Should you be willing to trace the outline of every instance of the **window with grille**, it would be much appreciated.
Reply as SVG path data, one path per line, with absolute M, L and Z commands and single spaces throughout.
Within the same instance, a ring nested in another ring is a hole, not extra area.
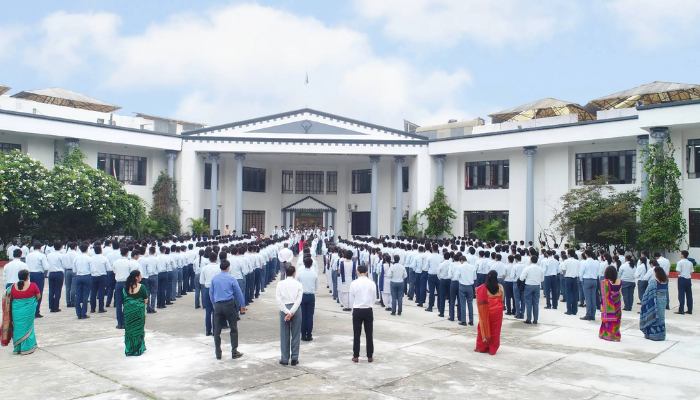
M 352 194 L 371 193 L 371 178 L 372 173 L 371 169 L 364 169 L 360 170 L 352 170 Z
M 700 139 L 692 139 L 688 141 L 686 159 L 688 178 L 700 178 Z
M 254 192 L 265 192 L 266 182 L 266 169 L 258 168 L 247 167 L 243 167 L 243 191 Z
M 203 209 L 203 218 L 207 225 L 211 226 L 211 209 Z
M 336 194 L 337 192 L 337 171 L 328 171 L 326 174 L 326 193 L 329 194 Z
M 465 190 L 480 189 L 507 189 L 509 186 L 509 160 L 495 160 L 491 161 L 467 162 L 465 165 Z
M 605 184 L 633 184 L 636 180 L 636 150 L 626 150 L 624 151 L 581 153 L 576 154 L 576 185 L 583 185 L 593 181 L 597 181 L 601 180 Z
M 300 194 L 322 194 L 324 186 L 324 171 L 296 171 L 295 184 L 295 193 Z
M 116 178 L 116 179 L 125 184 L 136 185 L 146 185 L 146 168 L 147 158 L 143 157 L 124 155 L 102 153 L 98 153 L 97 168 Z
M 282 193 L 294 193 L 294 172 L 290 170 L 283 170 L 282 173 Z
M 209 190 L 211 190 L 212 164 L 211 163 L 205 163 L 204 167 L 204 189 Z M 220 173 L 220 168 L 218 163 L 217 165 L 217 180 L 216 182 L 217 190 L 219 189 L 220 177 L 219 179 Z
M 244 233 L 250 232 L 251 227 L 254 226 L 256 227 L 258 234 L 263 234 L 265 227 L 265 210 L 243 210 L 242 228 Z
M 21 152 L 21 146 L 20 144 L 8 143 L 0 143 L 0 152 L 8 153 L 14 150 L 20 150 Z

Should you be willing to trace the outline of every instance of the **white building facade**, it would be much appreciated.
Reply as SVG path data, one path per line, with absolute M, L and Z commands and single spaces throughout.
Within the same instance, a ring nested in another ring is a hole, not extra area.
M 450 203 L 457 212 L 452 234 L 465 236 L 477 221 L 495 217 L 506 219 L 511 240 L 537 240 L 540 232 L 548 228 L 561 198 L 568 190 L 599 176 L 608 176 L 608 182 L 619 190 L 639 188 L 643 180 L 641 145 L 669 137 L 675 148 L 676 161 L 681 170 L 682 209 L 688 225 L 687 245 L 695 258 L 700 257 L 700 155 L 700 100 L 672 101 L 598 112 L 594 119 L 582 120 L 573 114 L 486 125 L 482 122 L 455 125 L 468 131 L 431 137 L 428 128 L 422 128 L 419 135 L 310 109 L 304 109 L 211 127 L 163 119 L 174 125 L 164 133 L 147 124 L 155 118 L 140 113 L 136 117 L 108 116 L 113 123 L 107 123 L 93 111 L 67 109 L 62 118 L 60 108 L 43 111 L 48 105 L 0 95 L 0 150 L 20 149 L 50 168 L 69 147 L 77 146 L 86 154 L 88 163 L 118 177 L 129 192 L 137 194 L 150 206 L 152 187 L 160 171 L 167 171 L 176 181 L 184 228 L 189 227 L 189 219 L 203 217 L 217 230 L 229 229 L 247 232 L 253 224 L 261 232 L 271 232 L 274 226 L 315 225 L 333 226 L 338 235 L 363 234 L 398 234 L 403 216 L 426 208 L 437 186 L 443 185 Z

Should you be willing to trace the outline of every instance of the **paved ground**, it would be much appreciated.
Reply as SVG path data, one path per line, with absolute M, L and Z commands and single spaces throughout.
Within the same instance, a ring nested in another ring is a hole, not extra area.
M 473 353 L 476 327 L 462 327 L 412 306 L 407 306 L 402 317 L 394 317 L 375 307 L 375 362 L 354 364 L 350 361 L 352 336 L 350 314 L 343 312 L 328 296 L 324 283 L 317 303 L 313 343 L 302 343 L 299 367 L 279 366 L 278 318 L 274 307 L 274 283 L 264 296 L 253 304 L 249 312 L 239 324 L 242 359 L 217 361 L 214 357 L 212 337 L 204 337 L 202 311 L 193 309 L 193 295 L 188 295 L 166 310 L 147 317 L 147 351 L 142 357 L 126 358 L 123 354 L 123 333 L 115 329 L 114 309 L 85 321 L 77 321 L 73 309 L 54 314 L 44 311 L 45 318 L 37 320 L 36 328 L 40 349 L 31 356 L 12 356 L 10 347 L 0 349 L 0 396 L 4 399 L 201 399 L 261 399 L 265 398 L 308 399 L 404 399 L 455 398 L 467 395 L 486 395 L 493 399 L 673 399 L 700 399 L 700 317 L 667 314 L 668 341 L 648 342 L 638 329 L 637 310 L 623 313 L 623 342 L 611 343 L 597 339 L 598 324 L 563 315 L 564 310 L 541 310 L 539 326 L 530 326 L 508 317 L 504 322 L 501 348 L 496 356 Z M 674 279 L 671 304 L 676 307 Z M 695 294 L 698 299 L 700 284 L 695 283 Z

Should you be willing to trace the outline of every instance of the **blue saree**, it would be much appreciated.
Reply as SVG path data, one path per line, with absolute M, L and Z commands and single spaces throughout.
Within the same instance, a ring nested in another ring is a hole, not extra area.
M 640 316 L 640 329 L 644 334 L 646 339 L 657 341 L 661 341 L 665 340 L 666 331 L 665 326 L 665 310 L 667 303 L 668 283 L 659 283 L 656 279 L 652 279 L 648 284 L 642 299 L 642 306 Z

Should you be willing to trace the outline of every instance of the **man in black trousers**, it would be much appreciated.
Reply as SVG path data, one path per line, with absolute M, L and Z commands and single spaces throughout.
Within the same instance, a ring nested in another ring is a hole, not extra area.
M 220 336 L 224 320 L 227 321 L 230 329 L 230 338 L 232 350 L 232 359 L 240 358 L 243 354 L 237 350 L 238 344 L 238 333 L 237 329 L 238 311 L 245 312 L 245 299 L 236 279 L 229 273 L 230 263 L 228 260 L 222 260 L 220 264 L 221 273 L 215 275 L 212 281 L 209 292 L 210 299 L 214 307 L 213 325 L 214 325 L 213 333 L 215 345 L 215 352 L 216 358 L 220 360 L 222 356 Z
M 368 362 L 372 362 L 374 349 L 373 342 L 373 314 L 372 307 L 375 301 L 375 285 L 367 276 L 367 266 L 362 264 L 357 267 L 359 278 L 353 281 L 350 286 L 349 293 L 349 303 L 352 307 L 353 325 L 353 356 L 352 361 L 356 363 L 359 362 L 360 340 L 363 324 L 365 332 Z

